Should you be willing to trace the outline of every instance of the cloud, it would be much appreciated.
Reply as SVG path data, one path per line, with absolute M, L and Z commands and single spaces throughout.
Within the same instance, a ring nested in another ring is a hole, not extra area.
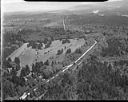
M 6 4 L 17 3 L 21 3 L 25 1 L 22 0 L 3 0 L 3 3 Z
M 108 0 L 108 2 L 113 2 L 120 1 L 124 1 L 122 0 Z
M 4 12 L 11 12 L 26 11 L 47 11 L 58 10 L 67 9 L 71 7 L 76 6 L 80 4 L 82 3 L 80 2 L 81 3 L 75 2 L 22 2 L 22 0 L 19 0 L 19 2 L 15 0 L 12 1 L 14 2 L 10 2 L 11 0 L 9 2 L 6 0 L 6 3 L 4 5 Z
M 82 4 L 94 4 L 95 6 L 96 2 L 95 3 L 91 2 L 26 2 L 22 0 L 2 0 L 4 4 L 3 7 L 3 9 L 4 7 L 3 12 L 11 12 L 26 11 L 47 11 L 58 10 L 67 9 L 67 10 L 72 7 Z M 123 0 L 110 0 L 107 2 L 121 1 Z

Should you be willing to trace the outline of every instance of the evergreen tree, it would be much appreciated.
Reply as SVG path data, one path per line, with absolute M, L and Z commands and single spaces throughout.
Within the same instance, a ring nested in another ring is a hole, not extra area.
M 16 65 L 16 71 L 20 70 L 20 65 Z
M 76 49 L 75 53 L 81 54 L 82 53 L 81 49 Z
M 57 55 L 59 55 L 63 53 L 63 49 L 59 50 L 58 49 Z
M 47 59 L 45 63 L 44 61 L 44 65 L 48 65 L 47 66 L 49 65 L 49 61 Z
M 30 69 L 28 65 L 27 64 L 25 70 L 26 68 L 26 74 L 28 75 L 30 73 Z
M 26 66 L 22 68 L 20 76 L 22 77 L 27 76 L 30 72 L 29 66 L 27 64 Z
M 35 67 L 33 63 L 32 64 L 32 72 L 35 72 L 35 69 L 34 71 Z
M 71 53 L 71 49 L 69 49 L 71 48 L 67 49 L 66 54 L 67 54 Z
M 21 70 L 20 77 L 22 77 L 26 76 L 25 68 L 22 68 Z
M 52 60 L 51 65 L 53 68 L 54 63 Z
M 9 57 L 7 61 L 10 62 L 12 62 L 11 58 Z
M 43 61 L 40 61 L 39 64 L 40 67 L 44 65 Z
M 15 57 L 14 62 L 18 65 L 20 65 L 20 59 L 17 57 Z

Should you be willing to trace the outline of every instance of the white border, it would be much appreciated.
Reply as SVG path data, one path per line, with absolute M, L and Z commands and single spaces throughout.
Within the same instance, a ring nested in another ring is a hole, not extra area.
M 2 74 L 3 70 L 2 69 L 2 64 L 3 50 L 3 0 L 1 0 L 1 102 L 3 101 L 3 89 L 2 85 L 3 87 L 2 80 L 3 82 Z

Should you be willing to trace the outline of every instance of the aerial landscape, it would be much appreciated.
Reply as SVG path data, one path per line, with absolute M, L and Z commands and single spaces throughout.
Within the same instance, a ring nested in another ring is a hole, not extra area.
M 127 0 L 109 0 L 111 1 L 83 4 L 85 3 L 71 3 L 70 7 L 67 10 L 66 7 L 62 9 L 61 6 L 56 3 L 60 9 L 56 9 L 45 11 L 41 11 L 36 12 L 33 8 L 32 11 L 19 10 L 15 11 L 13 7 L 12 9 L 16 12 L 9 11 L 3 13 L 3 25 L 2 35 L 3 39 L 2 48 L 2 77 L 1 84 L 2 82 L 1 91 L 2 91 L 1 98 L 3 100 L 128 100 L 128 10 L 127 6 L 128 2 Z

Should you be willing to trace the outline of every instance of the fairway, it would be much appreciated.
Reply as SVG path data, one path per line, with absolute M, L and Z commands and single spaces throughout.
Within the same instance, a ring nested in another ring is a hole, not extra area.
M 68 48 L 69 49 L 70 47 L 71 51 L 72 52 L 73 52 L 78 48 L 79 48 L 85 44 L 85 40 L 83 38 L 81 39 L 69 39 L 70 41 L 70 43 L 66 43 L 62 44 L 62 41 L 58 40 L 53 41 L 50 46 L 51 47 L 49 47 L 45 49 L 44 50 L 43 46 L 41 50 L 34 49 L 33 50 L 31 46 L 29 47 L 27 47 L 27 45 L 28 43 L 23 44 L 22 46 L 12 53 L 9 57 L 13 60 L 16 58 L 14 57 L 19 57 L 20 59 L 21 65 L 22 67 L 26 65 L 29 65 L 31 68 L 32 63 L 35 63 L 37 60 L 37 62 L 41 61 L 45 62 L 46 60 L 50 60 L 50 59 L 62 62 L 64 58 L 65 54 Z M 57 55 L 57 51 L 63 49 L 63 53 L 61 55 Z

